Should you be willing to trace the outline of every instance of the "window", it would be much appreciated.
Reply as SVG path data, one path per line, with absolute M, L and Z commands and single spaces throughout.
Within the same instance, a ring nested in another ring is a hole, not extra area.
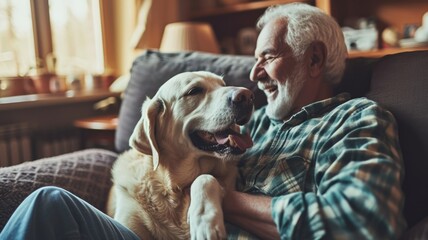
M 36 63 L 35 50 L 32 21 L 31 8 L 29 0 L 2 0 L 0 3 L 0 75 L 5 76 L 13 76 L 25 74 Z
M 104 60 L 101 21 L 99 0 L 75 0 L 71 1 L 57 0 L 0 0 L 0 76 L 8 76 L 25 75 L 37 68 L 40 71 L 54 71 L 59 75 L 76 74 L 100 74 L 104 72 Z
M 104 70 L 102 37 L 100 15 L 100 9 L 98 0 L 75 0 L 71 1 L 57 0 L 49 0 L 49 8 L 52 32 L 53 47 L 57 60 L 57 71 L 61 74 L 66 74 L 76 72 L 101 74 Z

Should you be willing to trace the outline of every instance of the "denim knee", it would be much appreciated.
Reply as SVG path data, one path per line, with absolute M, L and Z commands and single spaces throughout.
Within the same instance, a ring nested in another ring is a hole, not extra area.
M 33 194 L 39 195 L 40 194 L 47 195 L 47 196 L 51 195 L 53 196 L 58 195 L 67 194 L 67 191 L 64 189 L 59 187 L 53 186 L 44 186 L 34 191 Z
M 38 207 L 46 207 L 44 206 L 51 208 L 61 203 L 63 203 L 63 201 L 57 201 L 59 200 L 66 196 L 70 194 L 69 192 L 64 189 L 54 186 L 46 186 L 40 188 L 36 190 L 30 195 L 37 203 Z
M 48 195 L 53 193 L 54 194 L 58 194 L 55 192 L 61 193 L 59 192 L 63 192 L 67 191 L 59 187 L 53 186 L 44 186 L 34 191 L 32 194 L 37 194 L 35 195 L 42 194 L 46 194 Z

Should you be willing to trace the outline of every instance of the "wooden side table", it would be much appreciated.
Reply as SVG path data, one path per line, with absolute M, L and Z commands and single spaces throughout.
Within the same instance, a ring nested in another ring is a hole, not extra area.
M 94 147 L 107 149 L 115 151 L 114 143 L 115 141 L 115 132 L 117 127 L 118 121 L 117 115 L 109 115 L 105 116 L 101 116 L 79 119 L 74 121 L 74 126 L 81 130 L 81 144 L 82 148 L 90 148 Z

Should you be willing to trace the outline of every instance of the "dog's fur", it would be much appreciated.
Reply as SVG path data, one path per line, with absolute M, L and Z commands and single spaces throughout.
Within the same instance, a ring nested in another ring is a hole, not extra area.
M 131 149 L 120 156 L 112 170 L 114 184 L 108 204 L 108 211 L 111 216 L 132 230 L 142 239 L 190 239 L 219 239 L 226 238 L 222 209 L 223 187 L 234 187 L 236 171 L 233 155 L 241 153 L 252 144 L 249 137 L 236 133 L 241 125 L 248 121 L 253 111 L 253 95 L 247 88 L 227 87 L 221 77 L 209 72 L 188 72 L 177 75 L 166 82 L 159 90 L 153 98 L 145 101 L 142 108 L 142 116 L 135 128 L 130 140 Z

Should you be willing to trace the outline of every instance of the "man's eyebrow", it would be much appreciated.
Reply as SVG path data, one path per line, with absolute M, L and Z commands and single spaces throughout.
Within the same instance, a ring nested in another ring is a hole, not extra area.
M 272 48 L 268 48 L 264 50 L 255 56 L 257 57 L 256 58 L 260 57 L 264 57 L 266 55 L 274 53 L 276 51 Z

